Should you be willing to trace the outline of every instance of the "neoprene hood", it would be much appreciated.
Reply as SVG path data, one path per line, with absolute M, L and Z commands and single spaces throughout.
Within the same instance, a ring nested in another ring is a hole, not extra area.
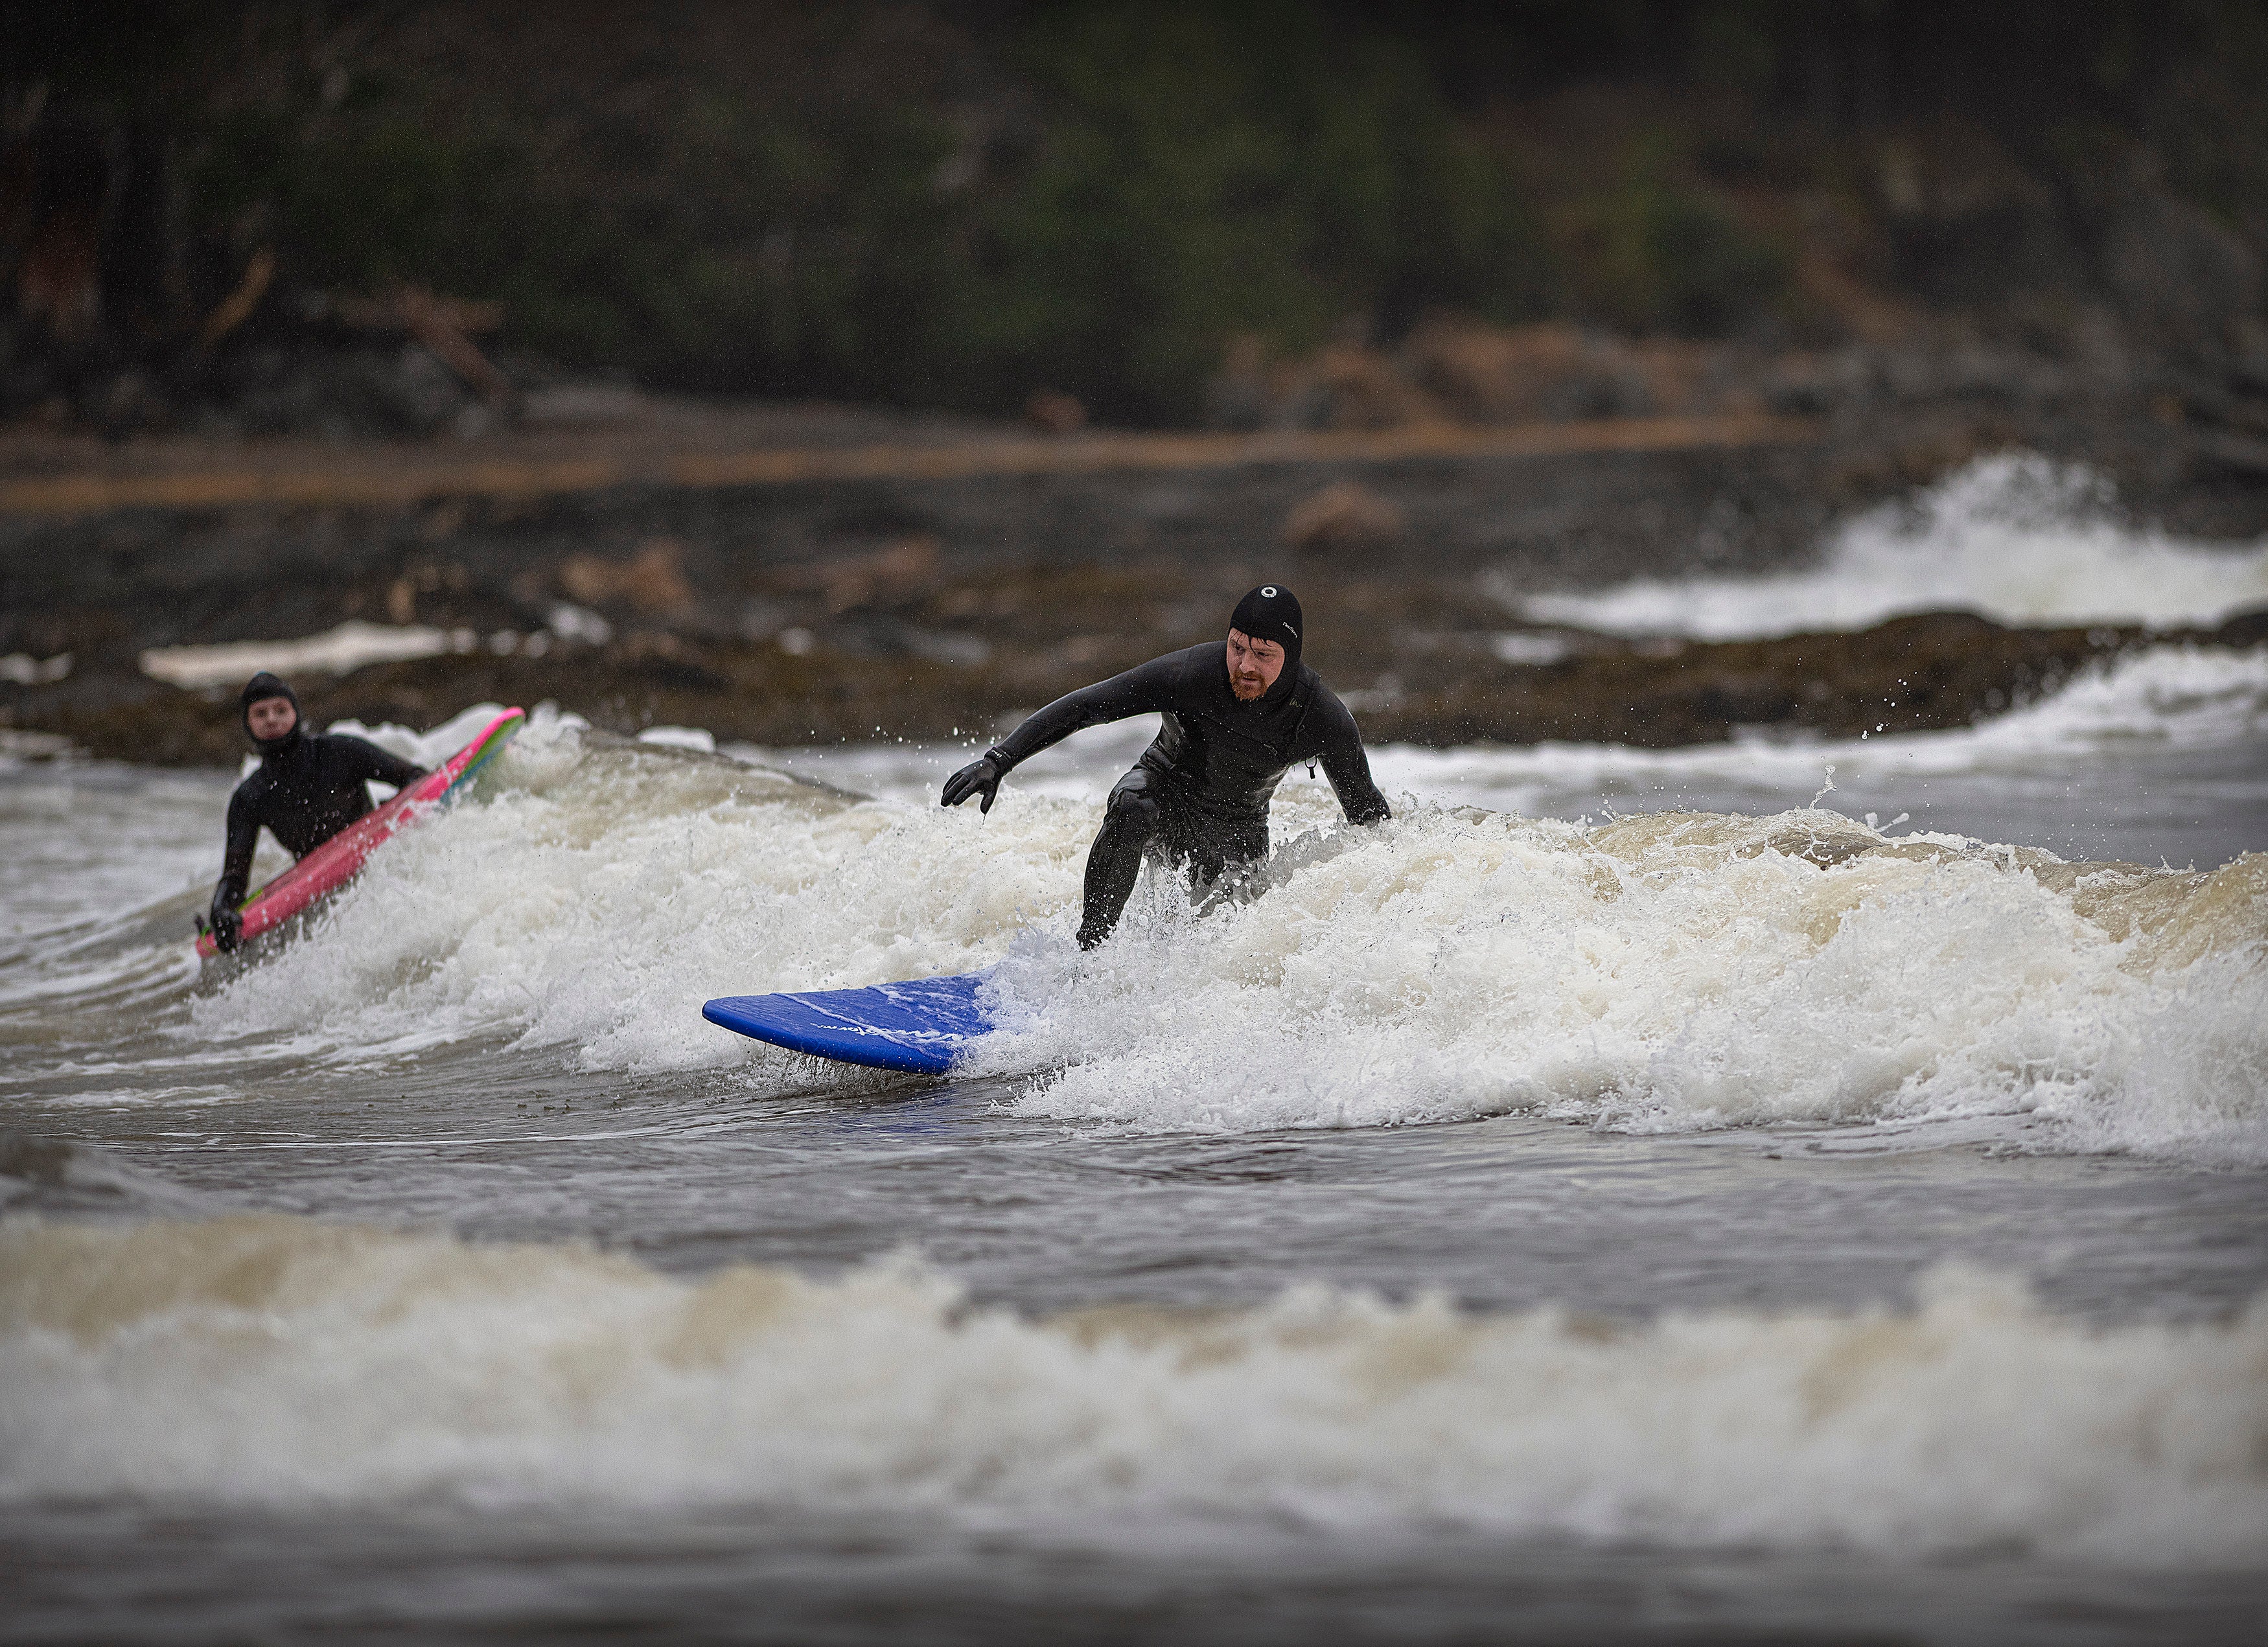
M 287 682 L 273 673 L 263 671 L 254 674 L 246 686 L 240 696 L 239 720 L 250 738 L 249 710 L 254 702 L 279 697 L 291 702 L 296 715 L 291 731 L 281 738 L 266 740 L 253 737 L 252 741 L 263 756 L 280 753 L 301 735 L 301 711 L 295 694 Z
M 1253 589 L 1237 604 L 1230 625 L 1253 639 L 1275 642 L 1285 649 L 1285 673 L 1287 677 L 1296 670 L 1301 651 L 1304 619 L 1299 601 L 1288 589 L 1270 583 Z

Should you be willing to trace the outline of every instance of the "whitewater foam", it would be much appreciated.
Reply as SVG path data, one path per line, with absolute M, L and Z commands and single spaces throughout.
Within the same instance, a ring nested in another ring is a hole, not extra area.
M 2267 1001 L 2268 855 L 2251 855 L 2209 874 L 2064 864 L 2043 853 L 1924 836 L 1895 840 L 1830 812 L 1758 819 L 1662 813 L 1589 828 L 1476 812 L 1412 814 L 1304 865 L 1292 854 L 1268 897 L 1198 920 L 1167 898 L 1123 938 L 1086 958 L 1042 942 L 1019 947 L 997 974 L 1008 1033 L 980 1047 L 976 1070 L 1057 1069 L 1029 1084 L 1016 1105 L 1023 1113 L 1148 1130 L 1398 1124 L 1527 1110 L 1635 1131 L 2004 1117 L 2012 1136 L 2048 1148 L 2072 1143 L 2082 1117 L 2088 1147 L 2118 1147 L 2240 1162 L 2268 1161 L 2268 1088 L 2258 1081 Z M 2169 1037 L 2217 1041 L 2231 1055 L 2197 1061 L 2185 1085 L 2151 1053 Z M 1234 1079 L 1191 1082 L 1191 1068 L 1237 1071 Z
M 1551 1309 L 1471 1317 L 1432 1296 L 1398 1305 L 1363 1292 L 1299 1288 L 1259 1308 L 1204 1314 L 1113 1307 L 1041 1320 L 970 1305 L 950 1283 L 903 1259 L 825 1282 L 740 1265 L 687 1283 L 580 1248 L 481 1245 L 269 1217 L 113 1229 L 8 1220 L 0 1233 L 0 1494 L 20 1504 L 116 1496 L 278 1504 L 440 1499 L 477 1505 L 749 1504 L 1005 1517 L 1038 1526 L 1261 1516 L 1344 1527 L 1448 1523 L 1602 1540 L 1853 1548 L 1904 1554 L 2014 1548 L 2139 1563 L 2256 1564 L 2268 1540 L 2268 1307 L 2221 1324 L 2094 1328 L 2046 1313 L 2014 1283 L 1953 1271 L 1926 1280 L 1911 1311 L 1675 1314 L 1624 1327 Z
M 1094 816 L 1086 805 L 1010 790 L 989 817 L 846 795 L 689 750 L 594 743 L 557 719 L 532 725 L 492 768 L 483 797 L 395 842 L 294 945 L 191 1004 L 189 1029 L 205 1045 L 275 1036 L 296 1057 L 358 1057 L 476 1038 L 557 1050 L 586 1071 L 741 1067 L 754 1085 L 804 1087 L 825 1072 L 698 1022 L 711 996 L 845 987 L 993 967 L 1004 1033 L 982 1047 L 971 1070 L 1009 1077 L 1019 1112 L 1085 1124 L 1160 1131 L 1388 1125 L 1530 1111 L 1636 1131 L 1999 1118 L 2007 1136 L 2039 1148 L 2118 1148 L 2231 1162 L 2268 1161 L 2268 1085 L 2253 1077 L 2267 1033 L 2268 854 L 2205 874 L 2067 865 L 2043 852 L 1882 833 L 1823 811 L 1764 818 L 1669 813 L 1589 827 L 1410 802 L 1378 830 L 1347 829 L 1319 785 L 1286 790 L 1266 897 L 1198 915 L 1173 877 L 1146 876 L 1120 937 L 1089 956 L 1069 941 Z M 2149 1055 L 2166 1040 L 2223 1051 L 2184 1064 Z M 1192 1068 L 1238 1071 L 1235 1080 L 1190 1080 Z
M 201 1039 L 291 1033 L 305 1054 L 399 1049 L 448 1039 L 505 1034 L 523 1047 L 571 1046 L 585 1068 L 639 1071 L 737 1063 L 746 1046 L 698 1024 L 699 1002 L 711 995 L 877 982 L 980 966 L 1027 917 L 1057 907 L 1076 834 L 1066 805 L 1052 828 L 1004 829 L 998 808 L 976 852 L 980 820 L 867 801 L 690 750 L 597 742 L 571 719 L 540 717 L 490 765 L 479 804 L 460 806 L 395 841 L 296 941 L 191 1004 L 192 1029 Z
M 2239 610 L 2268 603 L 2268 545 L 2214 548 L 2117 521 L 2109 483 L 2093 472 L 2028 454 L 2003 454 L 1979 460 L 1908 503 L 1861 514 L 1832 534 L 1815 568 L 1764 577 L 1702 577 L 1636 580 L 1605 591 L 1514 597 L 1523 616 L 1610 633 L 1677 635 L 1719 641 L 1865 628 L 1900 614 L 1966 609 L 2014 625 L 2141 624 L 2157 628 L 2215 624 Z

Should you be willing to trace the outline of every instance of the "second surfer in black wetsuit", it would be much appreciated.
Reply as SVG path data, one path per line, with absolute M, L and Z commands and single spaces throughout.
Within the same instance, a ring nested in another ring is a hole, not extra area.
M 296 859 L 304 856 L 373 809 L 365 784 L 372 780 L 401 789 L 426 776 L 423 769 L 393 756 L 365 739 L 342 733 L 310 734 L 302 729 L 295 695 L 282 679 L 262 671 L 249 680 L 240 699 L 242 722 L 261 757 L 261 766 L 239 783 L 231 798 L 227 817 L 225 868 L 213 894 L 209 923 L 217 948 L 227 952 L 238 947 L 244 900 L 258 834 L 263 825 Z
M 1184 865 L 1197 888 L 1211 886 L 1227 869 L 1255 864 L 1267 855 L 1269 801 L 1284 775 L 1298 761 L 1319 761 L 1350 821 L 1368 826 L 1388 817 L 1350 710 L 1300 658 L 1304 621 L 1296 598 L 1278 585 L 1267 584 L 1248 592 L 1235 609 L 1226 643 L 1208 643 L 1172 653 L 1061 698 L 1032 716 L 981 759 L 954 774 L 944 786 L 941 803 L 951 807 L 977 795 L 988 812 L 1003 776 L 1021 761 L 1080 729 L 1150 712 L 1163 717 L 1158 737 L 1109 794 L 1104 822 L 1086 864 L 1080 945 L 1090 949 L 1108 937 L 1123 913 L 1145 855 Z

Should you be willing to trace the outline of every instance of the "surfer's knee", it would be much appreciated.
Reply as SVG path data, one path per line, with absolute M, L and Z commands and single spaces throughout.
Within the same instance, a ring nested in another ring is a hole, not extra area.
M 1147 774 L 1138 770 L 1123 778 L 1111 792 L 1105 809 L 1108 826 L 1145 839 L 1155 831 L 1159 817 L 1158 803 L 1147 791 Z

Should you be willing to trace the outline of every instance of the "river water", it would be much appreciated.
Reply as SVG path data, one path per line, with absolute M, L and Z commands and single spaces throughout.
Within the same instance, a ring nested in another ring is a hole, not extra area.
M 1817 746 L 1377 752 L 1395 820 L 1352 832 L 1302 771 L 1278 798 L 1276 858 L 1258 897 L 1204 914 L 1146 879 L 1119 939 L 1083 957 L 1069 940 L 1094 806 L 1143 730 L 1093 732 L 1020 771 L 989 819 L 932 804 L 958 749 L 710 752 L 694 731 L 630 745 L 541 713 L 463 805 L 391 846 L 306 930 L 249 967 L 200 976 L 185 939 L 214 874 L 226 776 L 45 762 L 0 771 L 0 845 L 13 870 L 0 953 L 0 1637 L 31 1640 L 516 1638 L 1378 1640 L 2257 1641 L 2268 1568 L 2268 652 L 2146 651 L 1977 731 Z M 996 965 L 1008 1029 L 947 1083 L 851 1071 L 754 1046 L 700 1020 L 710 995 L 857 984 Z M 380 736 L 429 758 L 463 733 L 453 725 Z

